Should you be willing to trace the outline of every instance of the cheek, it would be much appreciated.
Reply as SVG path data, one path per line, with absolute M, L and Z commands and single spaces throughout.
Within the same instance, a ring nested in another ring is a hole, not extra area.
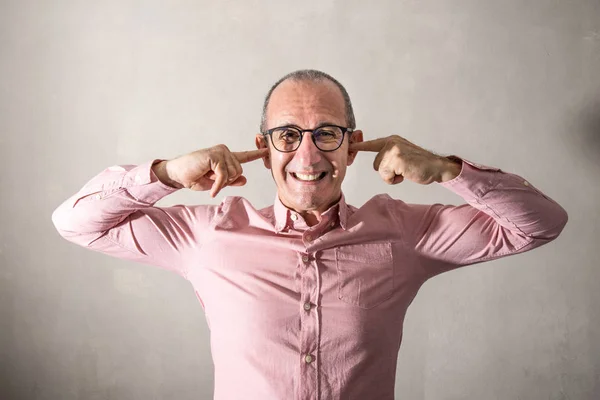
M 333 177 L 337 179 L 341 178 L 345 175 L 346 165 L 347 160 L 346 157 L 341 156 L 333 159 L 330 159 L 329 161 L 333 168 Z
M 292 157 L 286 153 L 276 152 L 275 154 L 271 153 L 271 159 L 272 169 L 276 175 L 277 174 L 285 175 L 285 169 Z

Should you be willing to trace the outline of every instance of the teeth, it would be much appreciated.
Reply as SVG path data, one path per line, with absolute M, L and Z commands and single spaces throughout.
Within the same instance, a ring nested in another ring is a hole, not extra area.
M 306 174 L 294 173 L 294 174 L 298 179 L 306 181 L 313 181 L 318 179 L 321 175 L 322 174 Z

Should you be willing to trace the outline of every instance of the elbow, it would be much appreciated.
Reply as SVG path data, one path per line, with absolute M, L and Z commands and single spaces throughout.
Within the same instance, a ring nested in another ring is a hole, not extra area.
M 66 232 L 64 220 L 64 216 L 60 205 L 59 207 L 55 209 L 52 213 L 51 218 L 51 220 L 55 228 L 59 234 L 63 237 L 65 237 L 65 232 Z
M 556 239 L 561 233 L 565 227 L 568 221 L 568 216 L 567 212 L 563 208 L 559 206 L 559 207 L 552 217 L 549 224 L 549 228 L 543 231 L 538 237 L 543 238 L 549 241 Z
M 83 247 L 91 247 L 92 243 L 105 234 L 105 231 L 95 230 L 89 227 L 94 225 L 89 219 L 74 211 L 69 202 L 65 202 L 53 211 L 51 215 L 51 220 L 58 234 L 65 240 Z
M 566 225 L 568 221 L 568 214 L 565 209 L 561 207 L 560 211 L 560 220 L 559 218 L 560 223 L 558 227 L 558 229 L 556 233 L 556 237 L 558 237 Z
M 70 213 L 68 208 L 63 203 L 53 211 L 51 216 L 51 220 L 55 228 L 60 236 L 69 241 L 73 241 L 73 238 L 77 236 L 74 222 L 72 213 Z

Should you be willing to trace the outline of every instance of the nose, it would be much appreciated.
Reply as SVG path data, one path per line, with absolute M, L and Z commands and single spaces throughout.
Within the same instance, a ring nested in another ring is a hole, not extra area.
M 305 167 L 310 166 L 317 164 L 321 161 L 322 157 L 322 153 L 316 146 L 313 140 L 312 134 L 308 132 L 305 132 L 303 138 L 299 147 L 295 152 L 294 158 L 299 162 L 301 166 Z

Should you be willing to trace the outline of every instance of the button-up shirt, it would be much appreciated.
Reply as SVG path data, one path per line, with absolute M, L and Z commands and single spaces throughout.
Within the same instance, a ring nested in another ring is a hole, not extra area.
M 409 204 L 385 194 L 376 195 L 359 208 L 346 204 L 344 196 L 323 214 L 319 223 L 309 227 L 301 215 L 285 207 L 276 195 L 274 205 L 258 210 L 244 197 L 227 197 L 218 205 L 179 205 L 157 208 L 154 203 L 176 190 L 160 182 L 151 170 L 154 160 L 138 166 L 129 165 L 109 167 L 56 209 L 52 219 L 60 234 L 69 241 L 112 256 L 153 265 L 173 271 L 189 281 L 203 306 L 210 332 L 215 378 L 214 399 L 309 400 L 353 399 L 362 400 L 393 399 L 397 359 L 406 311 L 425 280 L 451 269 L 533 249 L 556 238 L 567 222 L 567 214 L 560 206 L 520 176 L 463 160 L 461 174 L 441 185 L 464 198 L 466 205 Z

